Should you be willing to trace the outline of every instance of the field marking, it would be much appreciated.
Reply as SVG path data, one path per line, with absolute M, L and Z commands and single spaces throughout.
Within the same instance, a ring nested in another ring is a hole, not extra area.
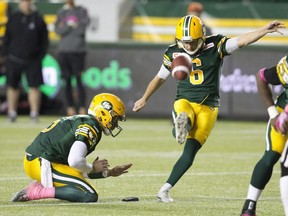
M 157 131 L 166 131 L 170 134 L 172 128 L 173 128 L 172 122 L 169 117 L 166 119 L 160 119 L 159 123 L 156 119 L 150 119 L 149 123 L 147 118 L 142 124 L 134 124 L 139 120 L 126 124 L 124 123 L 120 125 L 126 130 L 125 136 L 128 136 L 128 134 L 132 134 L 136 131 L 141 131 L 145 130 L 154 132 Z M 48 120 L 44 119 L 41 123 L 41 117 L 39 124 L 36 125 L 31 122 L 27 120 L 19 121 L 15 123 L 11 124 L 12 123 L 4 124 L 0 124 L 0 128 L 9 129 L 17 128 L 20 129 L 26 129 L 28 124 L 30 129 L 31 128 L 40 130 L 46 127 L 53 121 L 60 117 L 56 117 Z M 237 127 L 231 127 L 225 128 L 225 132 L 240 134 L 263 134 L 263 128 L 265 132 L 266 122 L 264 122 L 252 127 L 247 128 L 243 128 L 240 130 L 237 129 Z M 215 136 L 222 135 L 221 131 L 224 131 L 220 128 L 224 125 L 228 125 L 231 123 L 219 120 L 216 125 L 211 135 Z M 249 125 L 248 123 L 255 124 L 251 122 L 244 122 Z M 153 122 L 153 127 L 151 127 L 151 122 Z
M 128 204 L 127 202 L 120 201 L 124 198 L 125 197 L 117 197 L 113 196 L 115 197 L 103 197 L 98 200 L 98 202 L 94 203 L 73 203 L 69 202 L 67 203 L 64 201 L 59 200 L 58 199 L 59 203 L 40 203 L 42 202 L 46 202 L 49 200 L 41 200 L 30 202 L 28 205 L 28 202 L 24 203 L 20 203 L 2 204 L 0 206 L 1 208 L 18 207 L 29 207 L 50 206 L 74 206 L 95 205 L 100 205 L 121 204 Z M 193 202 L 197 199 L 221 200 L 245 200 L 245 198 L 230 197 L 220 196 L 200 196 L 202 195 L 197 196 L 193 195 L 194 196 L 182 198 L 176 195 L 176 199 L 174 203 L 178 203 L 180 204 Z M 138 202 L 130 202 L 128 203 L 130 204 L 145 203 L 145 204 L 150 203 L 156 203 L 158 202 L 155 194 L 151 195 L 139 195 L 140 201 Z M 272 200 L 279 201 L 281 197 L 277 196 L 273 197 L 269 197 L 264 197 L 259 199 L 259 201 L 262 200 Z M 106 201 L 109 199 L 118 199 L 119 201 Z M 148 199 L 143 200 L 140 198 L 153 198 L 153 200 L 146 200 Z M 56 199 L 49 199 L 54 202 L 58 200 Z M 63 202 L 65 203 L 60 203 Z
M 199 172 L 185 173 L 185 176 L 215 176 L 222 175 L 220 176 L 227 175 L 251 175 L 251 171 L 244 171 L 239 172 Z M 125 178 L 130 177 L 130 178 L 133 177 L 160 177 L 169 175 L 170 173 L 166 172 L 168 173 L 141 173 L 127 174 L 126 173 Z M 29 178 L 27 177 L 12 177 L 6 176 L 8 177 L 0 177 L 0 181 L 10 181 L 25 180 L 29 180 Z M 280 171 L 273 171 L 273 174 L 280 174 Z M 124 176 L 123 176 L 119 178 L 123 178 Z

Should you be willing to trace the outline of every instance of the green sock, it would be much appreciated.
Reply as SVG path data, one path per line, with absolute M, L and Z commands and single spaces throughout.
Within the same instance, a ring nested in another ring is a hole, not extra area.
M 265 151 L 265 153 L 255 166 L 252 176 L 251 181 L 251 185 L 261 190 L 263 190 L 269 181 L 271 177 L 273 172 L 273 168 L 275 164 L 279 159 L 281 155 L 279 153 L 272 151 Z
M 182 154 L 174 166 L 170 175 L 167 181 L 167 183 L 171 184 L 173 187 L 177 182 L 182 176 L 192 165 L 196 154 L 201 147 L 200 143 L 196 140 L 192 138 L 188 138 L 186 142 Z

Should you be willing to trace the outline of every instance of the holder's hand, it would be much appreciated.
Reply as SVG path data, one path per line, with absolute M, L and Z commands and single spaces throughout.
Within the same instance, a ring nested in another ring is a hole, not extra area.
M 92 164 L 93 168 L 94 169 L 90 172 L 93 173 L 98 173 L 108 169 L 109 167 L 108 160 L 106 159 L 99 160 L 99 157 L 97 157 Z
M 111 176 L 116 177 L 128 172 L 128 169 L 133 165 L 131 164 L 126 164 L 124 165 L 116 166 L 110 170 L 109 171 L 109 176 Z

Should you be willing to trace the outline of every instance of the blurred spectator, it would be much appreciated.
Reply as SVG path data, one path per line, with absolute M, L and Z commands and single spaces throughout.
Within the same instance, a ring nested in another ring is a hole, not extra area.
M 15 11 L 9 18 L 6 28 L 3 47 L 4 52 L 7 57 L 6 67 L 7 85 L 8 118 L 10 122 L 14 122 L 16 120 L 18 103 L 20 92 L 19 84 L 23 73 L 25 72 L 29 88 L 28 97 L 28 101 L 30 108 L 30 116 L 32 120 L 37 123 L 41 101 L 41 95 L 39 87 L 43 83 L 42 68 L 42 60 L 46 53 L 48 48 L 48 34 L 47 27 L 42 17 L 36 9 L 31 0 L 19 0 L 19 10 Z
M 201 19 L 204 23 L 206 31 L 206 34 L 207 36 L 212 35 L 212 31 L 210 27 L 206 25 L 204 21 L 202 15 L 201 17 L 203 10 L 203 5 L 201 3 L 197 2 L 193 2 L 189 4 L 187 8 L 187 15 L 194 15 L 200 18 L 201 18 Z
M 5 74 L 5 57 L 3 54 L 3 43 L 6 26 L 8 19 L 10 16 L 12 12 L 11 7 L 6 0 L 0 0 L 0 76 Z
M 56 33 L 60 35 L 61 39 L 59 43 L 58 52 L 58 59 L 61 69 L 62 73 L 62 77 L 66 82 L 66 89 L 67 111 L 67 115 L 72 115 L 76 114 L 76 107 L 79 108 L 78 113 L 81 114 L 86 114 L 85 102 L 86 96 L 85 90 L 83 85 L 81 81 L 81 76 L 85 66 L 86 46 L 85 34 L 87 26 L 91 22 L 87 11 L 84 7 L 75 5 L 74 0 L 66 0 L 66 4 L 60 10 L 57 15 L 57 19 L 55 25 L 55 29 Z M 71 80 L 74 75 L 76 77 L 78 93 L 77 91 L 77 98 L 73 97 L 73 91 L 72 87 Z M 77 100 L 78 104 L 76 104 L 76 98 Z

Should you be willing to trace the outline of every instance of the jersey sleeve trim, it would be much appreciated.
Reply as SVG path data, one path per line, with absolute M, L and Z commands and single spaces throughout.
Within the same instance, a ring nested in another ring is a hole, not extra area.
M 76 139 L 80 136 L 82 136 L 86 138 L 87 138 L 88 141 L 90 146 L 91 146 L 96 143 L 96 140 L 98 140 L 98 135 L 94 128 L 87 124 L 81 124 L 83 125 L 79 125 L 75 132 L 75 135 Z
M 170 59 L 168 55 L 164 54 L 163 59 L 163 65 L 168 69 L 170 69 L 172 64 L 172 60 Z
M 224 46 L 225 46 L 226 42 L 229 38 L 225 36 L 218 42 L 217 46 L 219 55 L 219 56 L 222 60 L 224 56 L 225 55 L 229 54 Z

